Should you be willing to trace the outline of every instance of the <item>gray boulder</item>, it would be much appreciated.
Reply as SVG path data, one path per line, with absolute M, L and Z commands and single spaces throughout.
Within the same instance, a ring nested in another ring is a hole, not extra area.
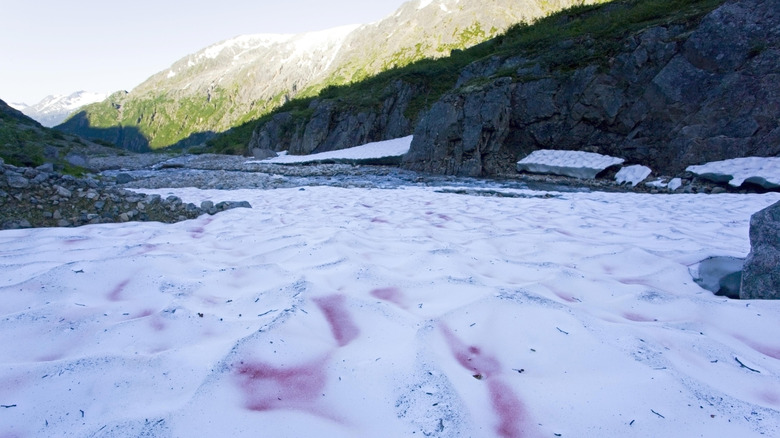
M 271 149 L 253 148 L 252 153 L 253 157 L 258 160 L 263 160 L 276 157 L 279 155 Z
M 751 250 L 746 260 L 742 276 L 740 295 L 740 299 L 780 299 L 780 201 L 752 215 L 750 222 L 750 236 Z

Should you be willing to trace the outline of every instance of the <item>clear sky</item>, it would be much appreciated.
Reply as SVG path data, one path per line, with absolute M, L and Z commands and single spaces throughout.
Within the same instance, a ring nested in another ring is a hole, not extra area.
M 190 0 L 185 2 L 169 0 L 136 0 L 119 2 L 115 0 L 0 0 L 0 99 L 9 102 L 36 103 L 49 94 L 68 94 L 80 90 L 107 92 L 131 89 L 155 73 L 168 67 L 177 60 L 214 43 L 240 35 L 262 33 L 297 33 L 320 30 L 343 25 L 370 23 L 392 14 L 405 0 L 273 0 Z

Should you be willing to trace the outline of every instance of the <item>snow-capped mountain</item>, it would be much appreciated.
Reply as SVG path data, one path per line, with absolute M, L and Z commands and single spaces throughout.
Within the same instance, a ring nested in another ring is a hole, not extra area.
M 452 50 L 470 47 L 497 35 L 518 22 L 528 22 L 564 7 L 582 3 L 581 0 L 413 0 L 405 3 L 393 14 L 377 22 L 296 35 L 248 35 L 221 42 L 182 58 L 129 92 L 115 93 L 103 102 L 86 108 L 86 116 L 66 122 L 58 128 L 92 138 L 100 138 L 125 147 L 137 149 L 141 143 L 154 149 L 176 144 L 197 144 L 215 132 L 221 132 L 268 113 L 292 98 L 313 96 L 328 86 L 349 84 L 395 67 L 401 67 L 420 59 L 448 56 Z M 589 3 L 602 0 L 584 0 Z
M 10 105 L 47 127 L 52 127 L 61 123 L 73 112 L 86 105 L 104 100 L 109 94 L 84 91 L 80 91 L 67 95 L 51 95 L 46 97 L 35 105 L 27 105 L 23 103 L 14 103 Z

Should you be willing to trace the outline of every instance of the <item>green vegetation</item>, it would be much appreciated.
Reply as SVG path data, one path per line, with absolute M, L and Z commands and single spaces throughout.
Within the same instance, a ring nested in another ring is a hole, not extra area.
M 464 50 L 452 47 L 450 56 L 437 59 L 417 59 L 422 47 L 398 52 L 390 63 L 396 67 L 352 84 L 334 83 L 324 86 L 316 97 L 304 92 L 296 99 L 285 103 L 272 112 L 248 121 L 208 142 L 215 152 L 241 152 L 250 139 L 254 127 L 264 124 L 277 113 L 290 112 L 299 120 L 305 121 L 311 115 L 307 111 L 313 99 L 331 99 L 342 108 L 357 109 L 374 107 L 380 105 L 393 81 L 402 81 L 413 86 L 416 94 L 405 115 L 413 120 L 444 94 L 452 91 L 462 69 L 474 62 L 490 57 L 508 58 L 520 57 L 545 65 L 550 69 L 564 73 L 588 65 L 607 66 L 610 58 L 619 53 L 626 37 L 652 26 L 676 24 L 691 28 L 707 13 L 724 2 L 724 0 L 617 0 L 593 5 L 580 5 L 555 13 L 530 24 L 522 23 L 513 26 L 503 34 Z M 477 23 L 460 33 L 460 44 L 467 45 L 484 37 L 485 31 Z M 476 79 L 467 85 L 472 87 L 488 83 L 498 77 L 511 77 L 515 80 L 529 79 L 518 76 L 515 69 L 498 72 L 495 76 Z

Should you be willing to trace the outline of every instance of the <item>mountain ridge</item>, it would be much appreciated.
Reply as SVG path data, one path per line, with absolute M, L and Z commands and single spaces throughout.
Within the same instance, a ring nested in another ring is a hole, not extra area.
M 295 97 L 313 96 L 329 86 L 348 84 L 374 75 L 390 68 L 403 66 L 422 58 L 448 56 L 451 50 L 460 49 L 482 42 L 519 21 L 536 19 L 550 10 L 572 4 L 580 4 L 581 0 L 493 0 L 480 2 L 476 0 L 414 0 L 403 4 L 393 15 L 373 23 L 293 36 L 273 37 L 270 46 L 250 46 L 239 52 L 232 51 L 237 45 L 221 42 L 178 60 L 169 68 L 157 73 L 128 93 L 115 93 L 104 102 L 90 106 L 58 127 L 63 131 L 81 134 L 89 138 L 99 138 L 133 150 L 156 149 L 176 144 L 185 146 L 200 143 L 205 139 L 267 113 Z M 309 38 L 321 42 L 313 51 L 296 51 L 294 41 Z M 127 135 L 127 127 L 134 127 L 141 135 L 132 138 Z M 234 56 L 245 57 L 245 62 L 235 63 Z M 264 62 L 250 62 L 252 57 Z

